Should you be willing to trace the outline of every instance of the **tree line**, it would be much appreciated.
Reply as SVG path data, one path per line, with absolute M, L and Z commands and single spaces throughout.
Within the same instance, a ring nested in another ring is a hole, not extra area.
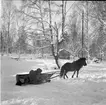
M 87 56 L 88 58 L 93 57 L 100 57 L 98 58 L 106 57 L 106 2 L 104 1 L 71 1 L 63 0 L 59 2 L 54 1 L 50 0 L 21 0 L 21 5 L 18 9 L 14 2 L 14 0 L 3 0 L 2 3 L 2 16 L 1 18 L 2 22 L 0 32 L 1 40 L 1 45 L 0 49 L 1 53 L 7 53 L 8 55 L 11 53 L 18 53 L 19 55 L 23 53 L 33 54 L 37 54 L 41 52 L 42 58 L 45 53 L 52 54 L 59 68 L 58 60 L 59 56 L 58 54 L 60 49 L 65 49 L 70 52 L 70 53 L 73 57 L 80 56 Z

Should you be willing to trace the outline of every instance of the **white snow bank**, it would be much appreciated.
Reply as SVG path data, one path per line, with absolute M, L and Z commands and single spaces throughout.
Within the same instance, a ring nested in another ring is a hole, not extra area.
M 29 98 L 22 98 L 24 99 L 20 98 L 15 98 L 8 100 L 2 101 L 1 104 L 4 105 L 38 105 L 41 101 L 43 104 L 42 105 L 44 104 L 45 105 L 47 101 L 48 102 L 51 103 L 49 102 L 50 100 L 51 99 L 39 98 L 35 97 L 31 97 Z

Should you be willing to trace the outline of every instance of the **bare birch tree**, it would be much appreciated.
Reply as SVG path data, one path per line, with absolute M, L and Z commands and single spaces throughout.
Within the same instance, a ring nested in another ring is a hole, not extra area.
M 7 51 L 6 49 L 7 54 L 11 53 L 12 41 L 13 40 L 12 37 L 12 32 L 11 31 L 14 27 L 13 26 L 15 14 L 15 7 L 12 3 L 12 1 L 3 1 L 3 5 L 2 8 L 3 6 L 2 10 L 3 8 L 2 20 L 3 22 L 2 23 L 5 27 L 6 30 L 4 31 L 8 32 L 4 34 L 6 34 L 6 44 L 7 46 L 6 47 Z

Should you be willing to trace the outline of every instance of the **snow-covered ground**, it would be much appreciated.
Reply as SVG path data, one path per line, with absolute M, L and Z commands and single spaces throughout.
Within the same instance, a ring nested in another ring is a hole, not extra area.
M 15 81 L 15 75 L 18 73 L 27 73 L 32 69 L 36 69 L 39 67 L 43 69 L 43 72 L 60 71 L 57 69 L 55 69 L 56 67 L 54 60 L 50 59 L 43 59 L 23 60 L 17 61 L 7 57 L 5 56 L 1 58 L 1 105 L 106 105 L 106 62 L 103 62 L 98 64 L 94 63 L 90 63 L 85 67 L 81 69 L 79 74 L 79 78 L 71 78 L 72 72 L 70 72 L 68 73 L 69 79 L 60 79 L 59 77 L 52 79 L 53 80 L 49 83 L 46 83 L 39 85 L 15 86 L 16 79 Z M 60 65 L 63 65 L 68 60 L 61 60 L 59 61 Z

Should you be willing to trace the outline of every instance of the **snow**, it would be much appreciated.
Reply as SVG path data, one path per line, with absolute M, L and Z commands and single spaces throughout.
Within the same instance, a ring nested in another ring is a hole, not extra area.
M 17 61 L 8 57 L 4 56 L 1 61 L 1 86 L 1 105 L 105 105 L 106 103 L 106 62 L 98 63 L 90 63 L 85 67 L 84 67 L 80 70 L 79 77 L 80 78 L 76 78 L 76 74 L 74 78 L 71 78 L 73 72 L 69 72 L 68 75 L 69 79 L 63 79 L 58 77 L 53 79 L 52 80 L 50 83 L 46 83 L 39 85 L 38 85 L 16 86 L 15 84 L 16 80 L 15 75 L 21 73 L 30 73 L 28 72 L 32 69 L 35 69 L 39 67 L 43 69 L 43 72 L 46 72 L 59 71 L 59 69 L 53 69 L 56 67 L 55 62 L 53 59 L 45 59 L 27 60 Z M 59 62 L 61 65 L 68 61 L 69 60 L 59 60 Z

